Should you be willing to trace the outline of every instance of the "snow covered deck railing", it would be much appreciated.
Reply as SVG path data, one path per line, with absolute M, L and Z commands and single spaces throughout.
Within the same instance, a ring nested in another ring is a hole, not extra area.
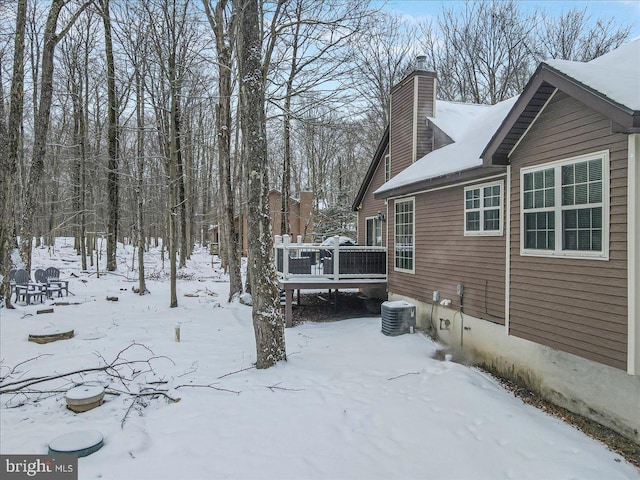
M 337 281 L 349 279 L 386 279 L 386 248 L 370 246 L 339 246 L 339 236 L 333 237 L 333 245 L 325 245 L 302 243 L 300 235 L 297 239 L 297 243 L 292 243 L 289 235 L 275 236 L 274 253 L 277 274 L 280 279 L 288 280 L 294 278 L 312 278 L 332 280 Z

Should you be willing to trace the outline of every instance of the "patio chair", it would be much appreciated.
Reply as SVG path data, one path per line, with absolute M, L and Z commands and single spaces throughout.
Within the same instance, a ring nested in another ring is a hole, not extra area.
M 54 267 L 50 267 L 45 270 L 47 280 L 47 284 L 59 285 L 60 289 L 60 295 L 63 289 L 66 295 L 68 295 L 68 280 L 62 280 L 58 277 L 60 277 L 60 270 Z
M 31 305 L 31 298 L 38 298 L 41 304 L 43 301 L 44 290 L 42 286 L 36 283 L 32 283 L 27 271 L 23 269 L 18 269 L 15 274 L 15 284 L 16 302 L 21 299 L 25 301 L 27 305 Z
M 34 274 L 35 282 L 43 286 L 45 296 L 48 298 L 52 298 L 54 293 L 58 292 L 57 293 L 59 297 L 62 296 L 62 286 L 58 283 L 49 283 L 46 274 L 45 270 L 37 269 Z

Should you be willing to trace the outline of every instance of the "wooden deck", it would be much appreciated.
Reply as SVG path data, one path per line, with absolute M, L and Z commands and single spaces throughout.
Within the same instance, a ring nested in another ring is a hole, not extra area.
M 349 289 L 367 287 L 386 287 L 386 279 L 353 279 L 334 280 L 329 278 L 297 278 L 288 280 L 278 279 L 279 288 L 285 292 L 285 325 L 287 328 L 292 326 L 293 312 L 292 313 L 293 297 L 294 290 L 330 290 Z
M 291 243 L 288 237 L 276 237 L 274 249 L 279 288 L 285 292 L 285 327 L 292 327 L 292 314 L 293 292 L 297 290 L 333 290 L 369 287 L 386 287 L 386 251 L 385 247 L 355 246 L 339 246 L 337 236 L 332 246 L 323 246 L 306 243 Z

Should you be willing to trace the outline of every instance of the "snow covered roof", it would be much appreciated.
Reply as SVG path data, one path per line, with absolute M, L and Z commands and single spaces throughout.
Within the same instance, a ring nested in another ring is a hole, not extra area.
M 468 129 L 470 125 L 474 124 L 478 116 L 483 114 L 489 106 L 480 104 L 471 104 L 447 101 L 436 100 L 436 113 L 435 117 L 427 117 L 428 120 L 448 135 L 452 140 L 456 141 L 460 140 Z
M 497 128 L 501 123 L 516 101 L 516 97 L 491 106 L 485 106 L 454 104 L 450 102 L 437 102 L 444 108 L 450 108 L 448 120 L 442 121 L 439 116 L 439 109 L 436 113 L 436 119 L 443 126 L 448 123 L 452 125 L 457 119 L 459 123 L 448 130 L 444 129 L 456 142 L 433 151 L 423 157 L 384 184 L 373 193 L 376 195 L 426 180 L 482 166 L 481 153 Z
M 599 92 L 615 102 L 636 111 L 640 109 L 640 36 L 614 50 L 588 62 L 579 62 L 563 60 L 549 60 L 542 62 L 562 73 Z
M 482 153 L 486 165 L 508 165 L 510 152 L 557 88 L 597 112 L 609 118 L 619 133 L 640 133 L 640 37 L 620 47 L 589 62 L 579 62 L 559 60 L 550 60 L 541 63 L 511 111 L 496 131 Z

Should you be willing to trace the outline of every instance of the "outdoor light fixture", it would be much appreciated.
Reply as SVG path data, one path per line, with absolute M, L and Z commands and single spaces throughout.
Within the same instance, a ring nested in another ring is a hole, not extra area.
M 382 222 L 385 222 L 385 215 L 380 211 L 378 211 L 377 216 L 378 220 Z

